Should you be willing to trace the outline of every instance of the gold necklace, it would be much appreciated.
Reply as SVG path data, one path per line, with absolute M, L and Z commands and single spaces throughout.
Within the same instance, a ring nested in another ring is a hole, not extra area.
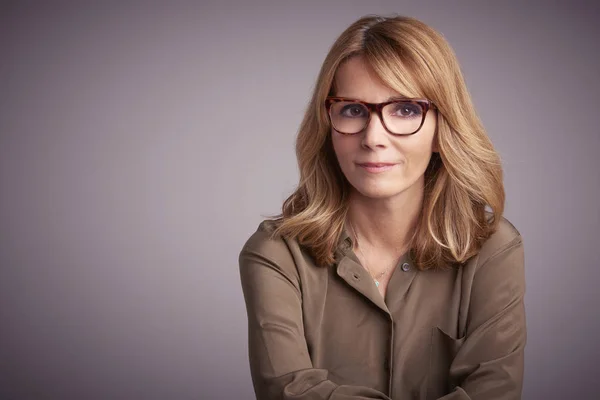
M 367 264 L 366 259 L 363 252 L 362 251 L 359 243 L 357 234 L 352 222 L 349 222 L 351 228 L 355 239 L 358 250 L 364 260 L 365 266 L 368 272 L 374 281 L 377 288 L 380 284 L 379 279 L 391 268 L 389 267 L 387 268 L 378 275 L 375 277 L 370 269 Z

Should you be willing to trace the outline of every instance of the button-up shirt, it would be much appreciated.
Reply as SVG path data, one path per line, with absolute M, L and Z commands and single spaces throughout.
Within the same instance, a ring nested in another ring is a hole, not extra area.
M 397 400 L 418 399 L 468 400 L 519 399 L 521 395 L 526 327 L 523 297 L 525 290 L 523 242 L 518 230 L 503 217 L 496 232 L 486 240 L 477 255 L 457 268 L 419 271 L 407 251 L 401 258 L 392 273 L 384 299 L 354 253 L 348 230 L 344 229 L 337 246 L 334 265 L 327 267 L 317 266 L 307 250 L 294 239 L 270 238 L 273 222 L 264 220 L 244 245 L 239 258 L 240 276 L 247 309 L 250 369 L 257 399 L 393 399 Z

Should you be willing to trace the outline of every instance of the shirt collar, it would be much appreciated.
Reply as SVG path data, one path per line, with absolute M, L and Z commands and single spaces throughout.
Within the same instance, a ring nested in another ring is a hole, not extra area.
M 350 227 L 346 221 L 343 226 L 342 230 L 338 239 L 337 245 L 335 251 L 335 257 L 338 262 L 345 256 L 352 251 L 354 241 L 353 236 L 350 235 Z M 411 269 L 414 269 L 414 261 L 411 255 L 412 251 L 407 251 L 401 259 L 401 263 L 409 263 Z
M 336 259 L 340 259 L 348 253 L 353 247 L 353 239 L 349 232 L 349 227 L 347 223 L 344 223 L 343 227 L 338 239 L 336 248 L 335 253 Z

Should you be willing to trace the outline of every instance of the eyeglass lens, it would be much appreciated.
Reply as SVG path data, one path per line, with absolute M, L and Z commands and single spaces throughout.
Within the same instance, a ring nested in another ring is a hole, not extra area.
M 423 109 L 420 104 L 409 101 L 397 101 L 389 104 L 383 107 L 382 111 L 383 121 L 388 130 L 395 134 L 411 134 L 418 130 L 422 122 L 423 116 Z M 330 110 L 331 121 L 335 129 L 342 133 L 352 134 L 360 132 L 365 128 L 369 120 L 370 110 L 363 104 L 355 102 L 343 101 L 332 103 Z

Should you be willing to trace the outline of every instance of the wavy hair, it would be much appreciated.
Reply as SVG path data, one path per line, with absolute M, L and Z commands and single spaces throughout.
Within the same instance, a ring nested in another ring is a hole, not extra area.
M 326 96 L 335 94 L 334 77 L 339 66 L 351 57 L 360 55 L 385 84 L 406 96 L 431 99 L 437 106 L 437 132 L 436 137 L 438 152 L 433 154 L 425 173 L 423 204 L 408 248 L 417 267 L 422 270 L 455 266 L 465 262 L 479 251 L 483 242 L 495 231 L 503 213 L 505 197 L 500 159 L 485 131 L 472 103 L 459 64 L 453 51 L 441 34 L 419 20 L 403 16 L 382 17 L 369 15 L 361 18 L 349 26 L 333 44 L 321 67 L 313 93 L 298 131 L 296 149 L 300 178 L 297 188 L 283 203 L 282 213 L 272 218 L 276 221 L 272 235 L 294 238 L 309 251 L 318 265 L 327 266 L 335 262 L 335 251 L 349 207 L 348 200 L 351 187 L 341 171 L 331 143 L 331 128 L 325 107 Z

